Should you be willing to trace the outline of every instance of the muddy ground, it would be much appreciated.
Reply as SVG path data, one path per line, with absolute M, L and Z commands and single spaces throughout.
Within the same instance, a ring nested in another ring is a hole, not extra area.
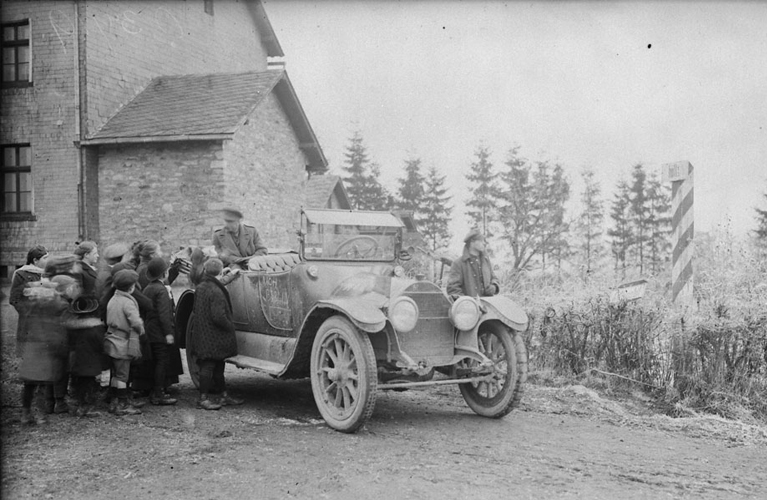
M 278 381 L 229 366 L 226 373 L 232 392 L 246 399 L 246 404 L 214 412 L 195 409 L 196 394 L 187 375 L 178 386 L 180 403 L 173 407 L 146 407 L 143 415 L 80 420 L 70 415 L 53 415 L 45 426 L 21 426 L 18 380 L 12 346 L 15 319 L 6 302 L 2 304 L 2 499 L 45 499 L 162 498 L 173 499 L 327 499 L 590 498 L 767 498 L 767 428 L 761 425 L 700 416 L 673 419 L 653 411 L 649 401 L 638 393 L 611 398 L 579 385 L 548 387 L 529 384 L 521 407 L 499 421 L 477 417 L 464 403 L 457 388 L 448 386 L 398 392 L 379 392 L 374 416 L 360 432 L 350 436 L 326 428 L 314 404 L 309 381 Z

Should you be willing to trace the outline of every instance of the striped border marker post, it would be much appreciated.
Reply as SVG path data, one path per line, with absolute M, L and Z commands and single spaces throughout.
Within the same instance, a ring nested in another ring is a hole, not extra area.
M 693 185 L 693 166 L 687 161 L 680 161 L 675 163 L 663 164 L 662 169 L 663 182 L 672 182 L 672 198 L 671 202 L 672 218 L 672 246 L 673 250 L 672 265 L 672 299 L 675 304 L 683 306 L 692 307 L 694 303 L 693 292 L 693 246 L 694 228 L 693 205 L 694 196 Z

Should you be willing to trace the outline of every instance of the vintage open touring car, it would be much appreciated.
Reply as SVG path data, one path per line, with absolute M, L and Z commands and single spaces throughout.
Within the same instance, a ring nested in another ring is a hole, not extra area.
M 494 418 L 503 417 L 519 403 L 527 375 L 527 354 L 522 334 L 529 319 L 519 305 L 504 296 L 450 298 L 436 283 L 408 278 L 400 265 L 409 255 L 401 249 L 402 223 L 392 213 L 339 210 L 305 210 L 301 211 L 300 251 L 251 257 L 245 270 L 226 286 L 231 297 L 239 354 L 226 361 L 239 367 L 252 369 L 283 379 L 309 377 L 317 406 L 327 425 L 341 432 L 355 432 L 373 415 L 377 390 L 410 388 L 427 385 L 457 384 L 469 407 L 479 415 Z M 177 301 L 176 325 L 188 338 L 195 291 L 187 289 Z M 187 360 L 191 376 L 197 385 L 197 367 L 193 352 L 187 348 Z

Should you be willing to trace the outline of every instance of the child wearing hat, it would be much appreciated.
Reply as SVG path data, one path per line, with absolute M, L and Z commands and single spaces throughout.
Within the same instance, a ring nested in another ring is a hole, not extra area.
M 77 403 L 76 416 L 81 417 L 94 417 L 101 416 L 98 412 L 93 411 L 93 402 L 96 391 L 96 377 L 101 375 L 105 362 L 106 357 L 103 349 L 106 326 L 100 317 L 99 302 L 95 297 L 82 295 L 71 302 L 64 324 L 69 337 L 70 349 L 70 363 L 69 367 L 75 399 Z
M 114 294 L 107 304 L 107 334 L 104 341 L 104 351 L 111 358 L 112 366 L 112 373 L 110 391 L 112 397 L 109 412 L 118 415 L 131 415 L 140 414 L 141 410 L 129 405 L 127 384 L 129 379 L 131 360 L 141 357 L 139 342 L 139 337 L 145 334 L 143 321 L 140 316 L 137 302 L 131 294 L 134 290 L 138 279 L 138 273 L 130 269 L 124 269 L 115 273 L 113 278 Z
M 170 349 L 175 342 L 173 324 L 173 305 L 168 290 L 162 281 L 169 267 L 161 256 L 153 257 L 146 265 L 145 272 L 147 284 L 143 289 L 143 293 L 152 303 L 155 313 L 148 318 L 145 325 L 148 339 L 151 347 L 153 375 L 153 387 L 150 397 L 150 403 L 154 405 L 173 405 L 178 401 L 164 392 L 168 373 Z

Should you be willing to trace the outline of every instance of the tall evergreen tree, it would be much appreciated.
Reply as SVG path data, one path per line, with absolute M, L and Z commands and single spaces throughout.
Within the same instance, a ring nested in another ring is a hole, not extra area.
M 518 271 L 528 268 L 536 258 L 540 258 L 548 252 L 556 251 L 561 254 L 561 240 L 567 229 L 564 217 L 565 212 L 564 204 L 569 194 L 569 186 L 560 165 L 555 166 L 553 173 L 549 172 L 549 165 L 545 162 L 539 162 L 534 172 L 529 162 L 519 156 L 517 146 L 510 150 L 505 169 L 500 173 L 501 195 L 502 203 L 499 209 L 499 221 L 513 257 L 513 268 Z
M 601 255 L 603 246 L 602 242 L 604 218 L 604 210 L 600 183 L 594 179 L 595 173 L 591 168 L 586 168 L 581 174 L 584 184 L 584 189 L 581 194 L 582 209 L 577 222 L 577 230 L 580 242 L 579 247 L 582 252 L 586 273 L 590 273 Z
M 539 161 L 537 170 L 533 172 L 534 180 L 534 192 L 539 204 L 541 227 L 539 238 L 541 264 L 544 272 L 546 268 L 546 260 L 549 255 L 553 255 L 559 267 L 563 258 L 568 257 L 570 252 L 569 244 L 564 236 L 569 229 L 569 225 L 565 220 L 565 204 L 569 197 L 570 186 L 566 179 L 561 165 L 555 164 L 552 171 L 550 163 L 546 161 Z
M 490 151 L 486 146 L 480 145 L 475 152 L 476 161 L 471 163 L 470 170 L 466 177 L 470 184 L 471 198 L 466 202 L 467 206 L 472 208 L 467 213 L 472 219 L 475 226 L 479 227 L 486 237 L 493 236 L 490 228 L 491 224 L 495 220 L 499 194 L 497 184 L 498 174 L 494 172 L 492 163 L 490 161 Z
M 395 204 L 393 197 L 383 185 L 379 182 L 380 174 L 380 166 L 374 162 L 370 167 L 370 174 L 367 176 L 364 184 L 363 195 L 358 206 L 358 210 L 372 210 L 381 211 L 390 210 Z
M 348 175 L 343 178 L 352 208 L 360 210 L 385 210 L 391 207 L 392 201 L 391 196 L 379 182 L 380 168 L 377 164 L 372 163 L 368 157 L 366 148 L 363 143 L 363 139 L 360 131 L 355 131 L 352 136 L 344 154 L 345 160 L 343 168 Z
M 360 131 L 355 131 L 351 137 L 344 153 L 345 160 L 343 168 L 347 175 L 343 177 L 352 208 L 359 208 L 360 201 L 364 195 L 366 179 L 370 161 L 368 157 L 366 148 L 363 143 L 363 139 Z
M 405 174 L 404 178 L 399 179 L 398 197 L 397 204 L 399 208 L 412 211 L 415 215 L 423 204 L 424 198 L 424 185 L 425 179 L 421 172 L 421 160 L 417 158 L 412 158 L 405 161 Z
M 647 241 L 647 253 L 650 273 L 658 274 L 662 269 L 662 264 L 670 248 L 669 236 L 671 229 L 671 219 L 670 215 L 671 199 L 668 187 L 663 186 L 656 173 L 652 173 L 648 176 L 646 193 L 648 234 Z
M 427 171 L 425 182 L 423 205 L 419 211 L 421 216 L 416 219 L 421 233 L 432 251 L 436 251 L 448 247 L 451 236 L 449 229 L 450 216 L 453 207 L 449 203 L 452 197 L 448 195 L 445 185 L 446 177 L 440 175 L 436 168 L 432 166 Z
M 634 237 L 632 249 L 641 275 L 644 271 L 645 259 L 645 248 L 647 245 L 649 228 L 646 186 L 646 173 L 641 163 L 633 167 L 630 199 L 631 203 L 630 208 Z
M 610 216 L 614 227 L 608 230 L 608 234 L 611 238 L 611 248 L 612 254 L 615 260 L 615 270 L 623 269 L 625 275 L 625 269 L 629 250 L 634 241 L 633 228 L 631 222 L 631 191 L 630 187 L 626 181 L 620 181 L 617 186 L 617 191 L 614 196 L 611 206 Z

